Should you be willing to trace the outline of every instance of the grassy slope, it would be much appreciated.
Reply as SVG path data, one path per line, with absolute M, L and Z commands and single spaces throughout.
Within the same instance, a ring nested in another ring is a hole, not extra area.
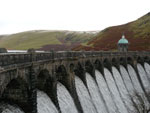
M 98 34 L 97 36 L 87 43 L 88 47 L 82 45 L 75 48 L 73 49 L 76 50 L 93 50 L 91 49 L 98 50 L 116 50 L 117 48 L 117 43 L 120 38 L 121 38 L 123 32 L 124 33 L 125 33 L 126 38 L 128 39 L 130 44 L 129 46 L 129 50 L 150 50 L 150 13 L 148 13 L 148 14 L 144 16 L 133 22 L 128 23 L 123 25 L 110 27 L 105 29 L 99 33 Z
M 83 32 L 79 32 L 61 31 L 43 31 L 37 30 L 39 31 L 31 31 L 19 33 L 6 36 L 1 37 L 0 40 L 0 47 L 4 47 L 8 49 L 18 49 L 20 50 L 32 48 L 37 48 L 35 49 L 41 48 L 46 45 L 56 45 L 58 46 L 64 44 L 70 44 L 75 42 L 76 43 L 81 43 L 81 44 L 86 42 L 90 40 L 94 35 L 95 34 Z

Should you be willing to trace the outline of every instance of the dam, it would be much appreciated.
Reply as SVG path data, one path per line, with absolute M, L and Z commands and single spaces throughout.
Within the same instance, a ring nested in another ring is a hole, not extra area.
M 0 112 L 3 113 L 70 113 L 148 113 L 150 109 L 150 52 L 126 51 L 128 52 L 94 51 L 57 51 L 43 52 L 27 51 L 29 52 L 15 53 L 0 53 Z

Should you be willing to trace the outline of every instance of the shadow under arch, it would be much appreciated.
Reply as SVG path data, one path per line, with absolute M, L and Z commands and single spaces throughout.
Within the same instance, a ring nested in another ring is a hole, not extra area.
M 137 59 L 137 63 L 141 64 L 144 68 L 144 59 L 143 58 L 139 56 Z
M 91 76 L 95 78 L 95 68 L 93 64 L 92 64 L 90 60 L 87 60 L 85 63 L 85 71 L 89 73 Z
M 62 85 L 66 86 L 65 87 L 69 92 L 74 101 L 75 104 L 77 108 L 80 113 L 83 113 L 83 111 L 80 103 L 78 98 L 75 86 L 75 77 L 74 79 L 76 71 L 75 70 L 75 65 L 72 63 L 68 65 L 68 69 L 67 67 L 66 69 L 64 65 L 60 65 L 57 69 L 56 71 L 56 75 L 58 79 L 57 80 L 57 84 L 59 81 Z
M 73 85 L 74 85 L 72 80 L 70 76 L 69 75 L 69 74 L 64 65 L 60 65 L 57 69 L 56 72 L 57 82 L 59 82 L 63 85 L 64 85 L 71 95 L 73 95 Z M 57 85 L 56 83 L 56 87 L 57 89 Z
M 96 59 L 94 63 L 95 69 L 96 69 L 102 73 L 103 76 L 104 74 L 104 69 L 103 65 L 101 61 L 97 59 L 97 61 Z
M 87 85 L 85 75 L 86 70 L 85 69 L 84 65 L 83 65 L 79 62 L 78 62 L 75 68 L 75 75 L 79 77 L 83 82 L 86 87 L 87 87 Z
M 39 74 L 37 76 L 37 88 L 41 90 L 43 90 L 45 86 L 46 81 L 50 76 L 49 71 L 46 69 L 42 69 L 44 70 L 41 70 Z
M 129 57 L 127 57 L 127 64 L 130 64 L 134 69 L 134 67 L 133 64 L 134 66 L 133 62 L 133 58 Z
M 56 75 L 57 81 L 58 81 L 64 85 L 68 88 L 69 76 L 69 74 L 68 74 L 65 66 L 63 65 L 62 65 L 58 66 L 58 68 L 56 70 Z
M 144 62 L 148 63 L 150 66 L 150 57 L 149 56 L 145 56 L 144 58 Z
M 127 70 L 127 58 L 122 57 L 119 59 L 120 65 L 121 65 L 125 67 Z
M 120 68 L 119 63 L 120 65 L 119 60 L 115 59 L 117 58 L 112 58 L 111 63 L 112 61 L 112 66 L 116 67 L 119 71 L 120 73 Z
M 19 78 L 12 79 L 7 85 L 3 93 L 2 92 L 2 97 L 1 101 L 3 101 L 10 104 L 16 104 L 23 109 L 24 112 L 28 112 L 32 111 L 33 108 L 32 107 L 30 104 L 30 98 L 31 100 L 30 95 L 31 95 L 29 90 L 30 88 L 29 89 L 28 85 L 22 78 L 18 77 Z
M 110 61 L 108 61 L 110 60 L 106 58 L 103 60 L 103 64 L 105 68 L 107 68 L 112 74 L 112 65 Z
M 47 69 L 42 69 L 44 70 L 41 70 L 39 74 L 37 76 L 37 88 L 42 91 L 44 91 L 44 93 L 46 93 L 52 101 L 60 113 L 60 108 L 58 103 L 57 94 L 57 87 L 56 76 L 55 75 L 51 75 Z

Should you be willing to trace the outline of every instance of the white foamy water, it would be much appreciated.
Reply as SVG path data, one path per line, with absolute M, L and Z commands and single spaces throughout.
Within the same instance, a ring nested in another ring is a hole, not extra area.
M 93 104 L 90 96 L 87 89 L 81 79 L 77 76 L 75 76 L 75 87 L 76 85 L 77 94 L 79 98 L 79 100 L 81 104 L 82 108 L 84 112 L 85 113 L 96 113 L 96 110 Z
M 95 70 L 96 81 L 97 81 L 99 89 L 101 92 L 105 101 L 109 112 L 112 113 L 118 113 L 119 112 L 116 106 L 115 102 L 113 102 L 113 99 L 111 98 L 113 98 L 109 90 L 105 80 L 102 74 L 97 70 Z
M 125 86 L 121 76 L 118 70 L 117 70 L 113 65 L 112 70 L 114 78 L 115 81 L 121 95 L 123 101 L 129 113 L 130 112 L 131 113 L 135 113 L 136 112 L 133 106 L 133 104 L 131 100 L 130 96 Z
M 131 65 L 127 65 L 128 71 L 122 66 L 120 66 L 120 70 L 121 74 L 119 72 L 115 67 L 112 67 L 113 76 L 107 68 L 104 68 L 104 78 L 103 75 L 97 70 L 95 70 L 96 81 L 94 80 L 90 74 L 86 73 L 86 79 L 88 87 L 88 90 L 82 81 L 79 77 L 75 76 L 75 84 L 77 92 L 78 97 L 82 107 L 84 113 L 138 113 L 138 111 L 140 111 L 139 113 L 143 113 L 142 111 L 143 109 L 141 105 L 141 102 L 138 97 L 136 97 L 135 93 L 139 94 L 143 100 L 146 108 L 148 109 L 150 105 L 145 95 L 137 76 L 135 71 Z M 57 87 L 57 93 L 59 105 L 62 113 L 78 113 L 77 109 L 71 96 L 65 86 L 58 82 Z M 37 103 L 38 113 L 58 113 L 58 111 L 56 107 L 46 93 L 45 93 L 41 91 L 37 91 Z M 138 71 L 142 82 L 146 91 L 150 91 L 150 85 L 149 87 L 150 81 L 150 65 L 146 63 L 144 63 L 144 68 L 139 64 L 137 64 Z M 18 106 L 14 106 L 3 103 L 0 103 L 0 113 L 25 113 Z M 133 104 L 130 99 L 136 103 L 137 110 L 137 112 L 133 106 Z
M 127 66 L 129 74 L 131 78 L 133 84 L 136 91 L 134 95 L 136 95 L 136 92 L 139 96 L 140 94 L 140 96 L 143 100 L 146 107 L 147 106 L 148 108 L 149 104 L 149 103 L 142 88 L 140 84 L 135 71 L 132 66 L 128 64 Z
M 120 65 L 120 69 L 123 80 L 128 92 L 130 95 L 130 100 L 131 100 L 135 103 L 132 103 L 132 107 L 133 106 L 136 111 L 137 109 L 137 112 L 135 113 L 139 113 L 138 112 L 140 109 L 139 103 L 140 103 L 138 99 L 137 98 L 136 96 L 135 98 L 135 93 L 136 91 L 133 86 L 132 82 L 128 73 L 124 66 Z
M 130 95 L 133 95 L 135 91 L 134 86 L 133 88 L 133 84 L 129 75 L 127 71 L 124 66 L 120 65 L 120 70 L 123 80 L 128 91 Z
M 110 72 L 107 68 L 104 68 L 104 74 L 106 75 L 104 75 L 106 79 L 106 81 L 110 90 L 112 94 L 117 107 L 120 113 L 128 113 L 127 109 L 124 104 L 121 98 L 118 90 L 116 86 L 116 84 L 113 78 L 111 73 Z
M 142 89 L 138 79 L 135 71 L 132 66 L 128 64 L 127 66 L 129 74 L 131 78 L 132 82 L 134 86 L 134 87 L 139 94 L 144 93 Z
M 58 112 L 55 106 L 51 100 L 46 93 L 45 93 L 41 91 L 37 91 L 37 103 L 38 113 L 58 113 Z
M 60 83 L 57 83 L 57 93 L 59 105 L 62 113 L 78 113 L 77 109 L 74 103 L 73 99 L 66 88 L 65 87 L 65 86 Z
M 103 98 L 100 94 L 98 87 L 96 84 L 96 83 L 89 73 L 86 73 L 86 79 L 89 91 L 94 104 L 96 108 L 98 113 L 108 113 L 108 111 L 103 100 Z
M 150 91 L 150 85 L 149 80 L 144 69 L 141 64 L 140 65 L 138 62 L 137 67 L 140 77 L 141 80 L 146 92 L 149 93 Z
M 0 105 L 0 113 L 25 113 L 17 106 L 13 106 L 8 104 L 2 103 Z
M 144 67 L 147 74 L 147 76 L 150 82 L 150 65 L 148 63 L 144 63 Z

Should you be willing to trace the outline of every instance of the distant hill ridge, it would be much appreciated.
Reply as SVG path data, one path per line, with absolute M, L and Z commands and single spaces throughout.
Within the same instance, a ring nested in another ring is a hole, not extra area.
M 122 34 L 123 33 L 124 33 L 130 44 L 129 46 L 129 50 L 139 50 L 150 51 L 150 13 L 148 13 L 135 21 L 125 24 L 117 26 L 109 27 L 101 31 L 93 31 L 89 32 L 83 31 L 79 32 L 75 31 L 71 31 L 63 30 L 65 31 L 55 30 L 36 30 L 23 32 L 9 35 L 1 35 L 0 38 L 0 47 L 3 47 L 9 49 L 16 50 L 26 50 L 30 48 L 34 48 L 38 50 L 48 50 L 46 51 L 53 50 L 111 50 L 116 51 L 117 49 L 117 43 L 120 38 L 121 38 Z
M 69 31 L 63 30 L 65 31 L 53 30 L 35 30 L 31 31 L 28 31 L 14 34 L 10 35 L 6 35 L 0 36 L 0 47 L 4 47 L 8 49 L 12 49 L 25 50 L 30 48 L 34 48 L 40 50 L 52 50 L 50 49 L 57 50 L 70 50 L 75 47 L 83 44 L 83 45 L 85 44 L 95 36 L 96 36 L 96 33 L 94 31 L 88 32 L 83 32 Z
M 110 27 L 105 29 L 97 34 L 93 39 L 88 42 L 86 46 L 81 45 L 73 49 L 74 50 L 112 50 L 116 51 L 117 47 L 117 43 L 120 38 L 121 38 L 122 34 L 123 33 L 124 33 L 130 44 L 129 46 L 129 50 L 139 50 L 150 51 L 150 13 L 147 14 L 140 18 L 135 21 L 122 25 Z

